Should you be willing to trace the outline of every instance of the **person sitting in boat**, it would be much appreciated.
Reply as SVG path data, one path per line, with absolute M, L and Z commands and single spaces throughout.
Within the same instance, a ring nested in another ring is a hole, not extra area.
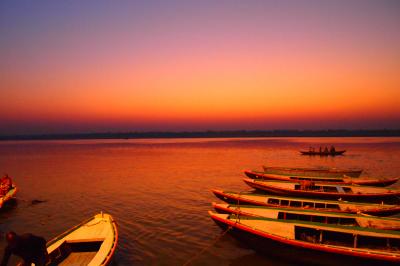
M 331 154 L 335 154 L 336 151 L 334 146 L 332 145 L 330 148 L 330 152 Z
M 33 263 L 37 266 L 45 266 L 48 256 L 46 245 L 46 241 L 44 238 L 27 233 L 27 234 L 18 235 L 14 232 L 11 231 L 6 234 L 6 240 L 8 244 L 5 248 L 1 266 L 7 266 L 10 256 L 13 254 L 23 259 L 23 265 L 25 266 L 29 265 L 29 266 Z
M 301 182 L 300 183 L 301 190 L 310 190 L 311 188 L 314 184 L 314 182 L 312 181 L 306 180 L 304 180 Z
M 10 177 L 6 174 L 0 179 L 0 194 L 3 195 L 4 195 L 11 189 L 12 185 L 12 181 Z

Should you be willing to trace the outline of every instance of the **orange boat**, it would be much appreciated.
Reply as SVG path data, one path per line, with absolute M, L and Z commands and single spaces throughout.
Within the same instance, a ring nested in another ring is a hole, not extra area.
M 9 190 L 4 195 L 0 196 L 0 209 L 8 202 L 15 197 L 15 196 L 17 192 L 17 188 L 14 183 Z
M 247 170 L 244 170 L 245 175 L 253 179 L 277 180 L 286 181 L 303 181 L 305 180 L 317 182 L 323 182 L 335 184 L 352 184 L 370 186 L 378 186 L 383 187 L 391 185 L 397 182 L 400 178 L 354 178 L 346 176 L 340 177 L 323 177 L 301 176 L 291 176 L 285 175 L 267 174 L 263 172 Z

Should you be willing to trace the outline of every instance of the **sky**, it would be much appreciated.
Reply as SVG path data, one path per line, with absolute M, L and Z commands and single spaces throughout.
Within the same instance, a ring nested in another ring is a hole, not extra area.
M 245 129 L 251 130 L 294 129 L 400 129 L 400 1 L 300 1 L 225 1 L 221 0 L 145 1 L 35 1 L 3 0 L 0 4 L 0 135 L 19 134 L 142 131 L 228 130 Z

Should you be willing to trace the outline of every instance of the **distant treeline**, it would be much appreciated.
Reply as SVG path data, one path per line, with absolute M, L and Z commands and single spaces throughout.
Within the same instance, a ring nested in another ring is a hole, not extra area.
M 383 137 L 400 136 L 400 129 L 394 130 L 389 130 L 383 129 L 385 130 L 273 130 L 269 131 L 251 130 L 223 131 L 201 131 L 163 132 L 127 132 L 113 133 L 109 132 L 101 133 L 88 133 L 66 134 L 52 134 L 30 135 L 18 135 L 0 136 L 0 140 L 62 140 L 85 139 L 132 139 L 155 138 L 223 138 L 256 137 Z

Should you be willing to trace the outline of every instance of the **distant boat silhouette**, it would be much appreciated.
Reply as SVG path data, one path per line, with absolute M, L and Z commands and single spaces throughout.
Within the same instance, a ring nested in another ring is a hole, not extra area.
M 327 151 L 329 152 L 321 151 L 301 151 L 299 152 L 303 155 L 315 156 L 313 155 L 326 156 L 333 156 L 342 155 L 347 151 L 345 150 L 342 150 L 338 151 Z

